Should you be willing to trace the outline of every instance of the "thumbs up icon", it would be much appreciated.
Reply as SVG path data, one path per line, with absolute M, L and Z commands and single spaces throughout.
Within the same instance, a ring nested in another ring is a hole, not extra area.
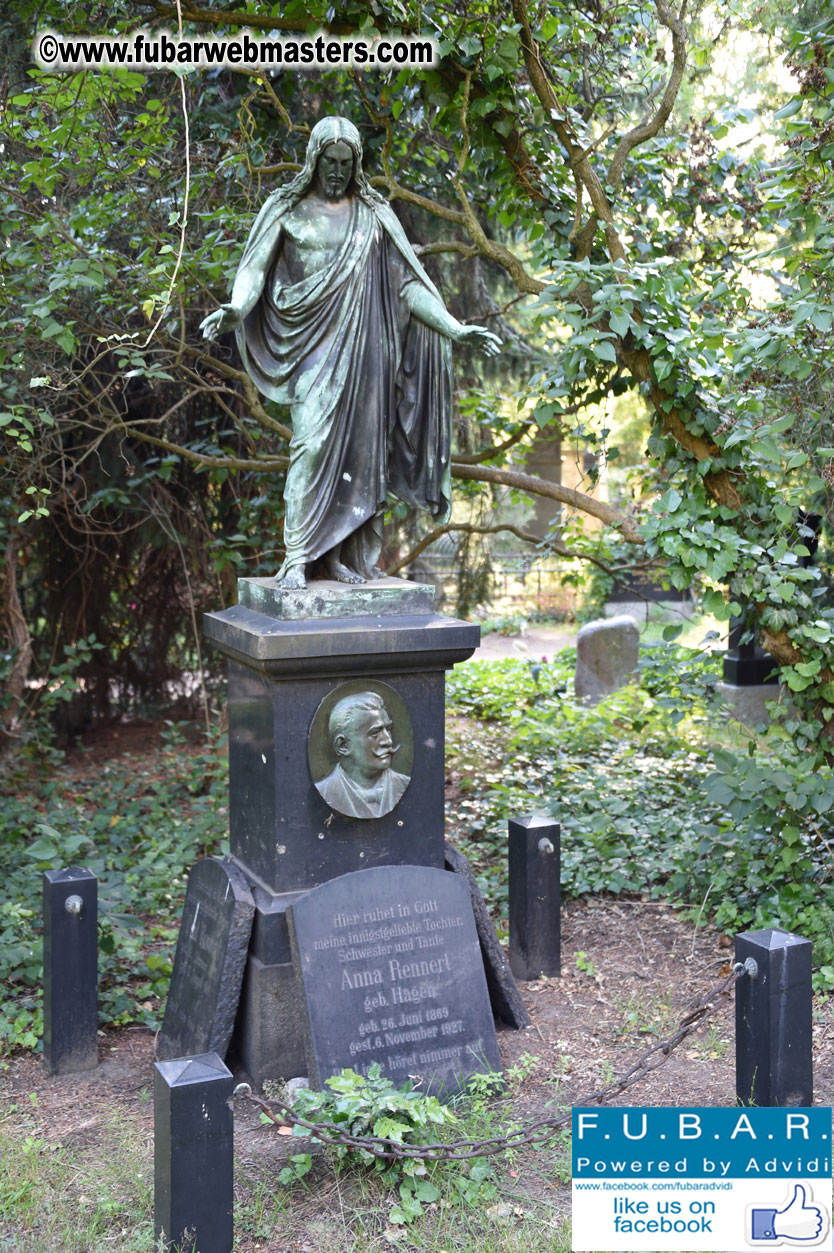
M 793 1194 L 782 1209 L 756 1208 L 751 1211 L 751 1242 L 787 1242 L 807 1245 L 819 1242 L 823 1231 L 824 1219 L 822 1210 L 814 1204 L 809 1204 L 805 1185 L 797 1183 L 793 1189 Z

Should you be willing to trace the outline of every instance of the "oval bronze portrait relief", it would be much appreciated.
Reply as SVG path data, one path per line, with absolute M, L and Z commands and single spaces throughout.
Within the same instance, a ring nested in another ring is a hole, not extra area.
M 321 797 L 332 810 L 350 818 L 369 819 L 381 817 L 394 810 L 409 784 L 413 767 L 414 741 L 411 718 L 405 703 L 392 687 L 375 680 L 359 679 L 341 684 L 326 696 L 320 704 L 312 721 L 308 743 L 308 759 L 312 780 Z

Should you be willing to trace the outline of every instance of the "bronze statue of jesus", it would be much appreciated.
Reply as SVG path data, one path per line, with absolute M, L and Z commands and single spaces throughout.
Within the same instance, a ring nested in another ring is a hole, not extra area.
M 499 350 L 501 340 L 483 327 L 462 325 L 448 312 L 387 202 L 371 188 L 363 172 L 361 138 L 354 124 L 342 117 L 327 117 L 312 129 L 302 172 L 267 199 L 252 228 L 233 285 L 231 300 L 201 323 L 206 338 L 233 325 L 246 369 L 263 395 L 290 407 L 293 430 L 285 492 L 285 561 L 275 577 L 282 587 L 303 588 L 315 571 L 344 583 L 361 583 L 381 573 L 376 567 L 382 543 L 382 520 L 388 492 L 444 522 L 451 511 L 451 342 L 478 345 L 491 356 Z

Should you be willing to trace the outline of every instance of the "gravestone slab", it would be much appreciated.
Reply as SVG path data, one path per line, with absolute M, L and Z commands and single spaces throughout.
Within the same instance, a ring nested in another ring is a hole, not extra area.
M 308 1022 L 306 1049 L 310 1082 L 316 1087 L 347 1066 L 364 1075 L 374 1061 L 397 1084 L 419 1075 L 424 1090 L 446 1100 L 463 1089 L 468 1075 L 502 1070 L 467 881 L 444 870 L 413 866 L 388 866 L 353 872 L 330 881 L 301 896 L 287 911 L 294 963 L 303 982 Z
M 633 618 L 624 615 L 589 623 L 580 630 L 577 637 L 577 656 L 574 683 L 576 697 L 594 703 L 625 685 L 638 664 L 639 634 L 637 625 Z
M 503 948 L 500 943 L 493 922 L 469 861 L 459 850 L 446 840 L 445 845 L 445 862 L 446 870 L 461 876 L 468 885 L 474 918 L 479 941 L 492 1013 L 496 1020 L 515 1029 L 522 1029 L 531 1025 L 531 1021 L 515 981 Z
M 164 1060 L 214 1052 L 222 1059 L 226 1056 L 235 1021 L 254 914 L 254 901 L 244 873 L 231 862 L 210 858 L 197 862 L 190 874 L 167 1002 L 156 1053 Z

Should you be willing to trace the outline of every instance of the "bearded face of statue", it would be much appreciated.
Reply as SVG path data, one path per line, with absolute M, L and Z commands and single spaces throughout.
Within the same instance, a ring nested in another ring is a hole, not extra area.
M 322 198 L 331 202 L 341 200 L 346 194 L 352 180 L 354 165 L 354 155 L 350 147 L 342 141 L 337 141 L 327 145 L 319 156 L 316 167 L 315 189 Z

